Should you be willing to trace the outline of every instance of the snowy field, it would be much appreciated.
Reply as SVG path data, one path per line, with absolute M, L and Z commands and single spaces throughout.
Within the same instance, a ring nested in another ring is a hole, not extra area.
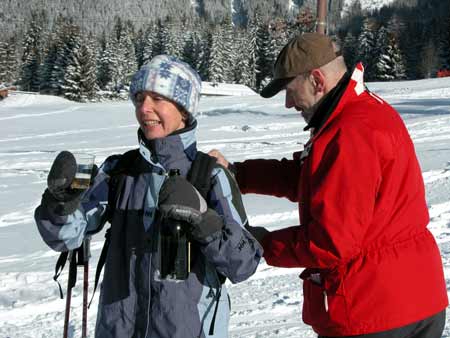
M 136 133 L 137 127 L 131 102 L 120 102 L 80 104 L 49 96 L 18 94 L 0 102 L 0 338 L 62 337 L 65 300 L 60 300 L 57 285 L 52 279 L 57 254 L 48 249 L 41 240 L 33 220 L 33 212 L 45 187 L 47 172 L 56 153 L 64 149 L 74 151 L 95 153 L 98 165 L 111 153 L 120 153 L 137 146 Z M 401 114 L 413 138 L 423 171 L 431 220 L 429 227 L 440 245 L 449 290 L 450 282 L 450 79 L 435 79 L 423 81 L 369 84 L 370 88 L 395 106 Z M 230 160 L 241 160 L 249 158 L 280 158 L 302 148 L 309 135 L 302 131 L 304 123 L 298 113 L 283 108 L 284 94 L 271 99 L 262 99 L 257 96 L 202 98 L 198 137 L 200 150 L 220 149 Z M 302 293 L 299 275 L 301 269 L 277 269 L 268 266 L 263 262 L 254 276 L 244 283 L 229 286 L 232 302 L 230 337 L 290 338 L 315 337 L 314 332 L 301 322 Z M 284 200 L 247 194 L 244 199 L 251 223 L 274 229 L 298 223 L 296 205 Z M 81 268 L 79 280 L 73 292 L 70 337 L 79 337 L 81 333 Z M 92 250 L 93 254 L 90 272 L 92 286 L 96 263 L 102 246 L 103 236 L 98 234 L 93 240 Z M 93 337 L 98 297 L 98 292 L 89 313 L 89 335 Z M 67 278 L 67 269 L 60 278 L 64 290 Z M 450 320 L 448 319 L 444 337 L 450 337 Z

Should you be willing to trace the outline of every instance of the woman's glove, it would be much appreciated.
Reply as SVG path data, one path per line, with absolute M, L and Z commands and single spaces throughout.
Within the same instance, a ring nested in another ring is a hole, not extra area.
M 199 241 L 203 241 L 209 236 L 221 230 L 224 224 L 223 218 L 214 210 L 207 207 L 207 203 L 194 186 L 181 176 L 171 176 L 166 180 L 161 188 L 159 196 L 159 210 L 164 218 L 172 219 L 188 223 L 190 227 L 189 231 L 192 238 Z
M 84 190 L 69 188 L 75 176 L 77 165 L 74 155 L 68 151 L 63 151 L 58 154 L 53 163 L 47 178 L 47 188 L 43 195 L 41 205 L 59 216 L 64 216 L 73 213 L 77 208 L 79 204 L 81 196 Z

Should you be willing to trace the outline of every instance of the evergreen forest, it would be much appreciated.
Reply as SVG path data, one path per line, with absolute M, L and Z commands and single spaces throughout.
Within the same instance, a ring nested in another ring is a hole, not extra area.
M 161 15 L 145 18 L 139 15 L 134 19 L 116 15 L 104 25 L 88 25 L 80 16 L 39 9 L 30 10 L 27 18 L 10 25 L 6 34 L 0 36 L 0 83 L 15 84 L 22 90 L 62 96 L 75 101 L 88 101 L 101 99 L 126 97 L 131 76 L 143 64 L 157 54 L 169 54 L 185 61 L 198 71 L 203 80 L 215 83 L 241 83 L 258 91 L 271 79 L 273 65 L 280 50 L 289 39 L 297 34 L 315 30 L 314 1 L 296 2 L 296 6 L 287 9 L 274 0 L 269 10 L 263 6 L 243 6 L 243 2 L 233 2 L 237 9 L 228 16 L 226 10 L 214 12 L 211 2 L 204 1 L 195 3 L 196 15 L 179 10 L 179 16 L 166 9 L 161 11 Z M 340 46 L 350 68 L 360 60 L 366 68 L 366 81 L 386 81 L 435 77 L 439 70 L 450 69 L 450 4 L 446 1 L 431 0 L 427 1 L 418 0 L 416 6 L 406 6 L 401 3 L 369 13 L 362 10 L 357 0 L 344 18 L 331 11 L 329 15 L 329 32 Z M 0 11 L 0 18 L 5 18 L 5 13 Z M 219 9 L 221 3 L 216 0 L 215 4 Z M 191 1 L 186 6 L 193 7 Z

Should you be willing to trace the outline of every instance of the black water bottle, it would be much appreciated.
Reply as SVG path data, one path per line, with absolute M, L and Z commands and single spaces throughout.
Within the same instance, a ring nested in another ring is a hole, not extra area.
M 188 239 L 187 229 L 188 225 L 184 222 L 171 219 L 163 219 L 161 223 L 160 232 L 160 242 L 161 278 L 168 280 L 185 280 L 188 276 L 190 269 L 191 252 L 190 243 Z M 173 169 L 169 171 L 169 176 L 176 176 L 180 175 L 179 169 Z

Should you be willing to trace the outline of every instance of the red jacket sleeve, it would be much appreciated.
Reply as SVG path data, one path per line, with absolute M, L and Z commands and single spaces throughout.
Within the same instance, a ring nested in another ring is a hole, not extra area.
M 337 130 L 333 135 L 324 137 L 314 146 L 310 156 L 303 165 L 308 172 L 302 174 L 302 179 L 309 182 L 302 182 L 302 186 L 307 185 L 308 194 L 300 197 L 305 199 L 300 206 L 304 225 L 274 231 L 267 235 L 263 242 L 265 260 L 271 265 L 288 267 L 330 268 L 352 258 L 361 251 L 361 245 L 366 231 L 371 224 L 379 185 L 381 180 L 381 168 L 374 141 L 375 135 L 365 127 L 354 125 L 344 130 Z
M 270 195 L 278 197 L 284 197 L 296 203 L 298 196 L 298 182 L 300 170 L 300 161 L 296 159 L 290 160 L 284 158 L 281 160 L 266 160 L 260 159 L 234 163 L 236 170 L 236 178 L 240 189 L 242 193 L 253 193 L 265 195 Z

